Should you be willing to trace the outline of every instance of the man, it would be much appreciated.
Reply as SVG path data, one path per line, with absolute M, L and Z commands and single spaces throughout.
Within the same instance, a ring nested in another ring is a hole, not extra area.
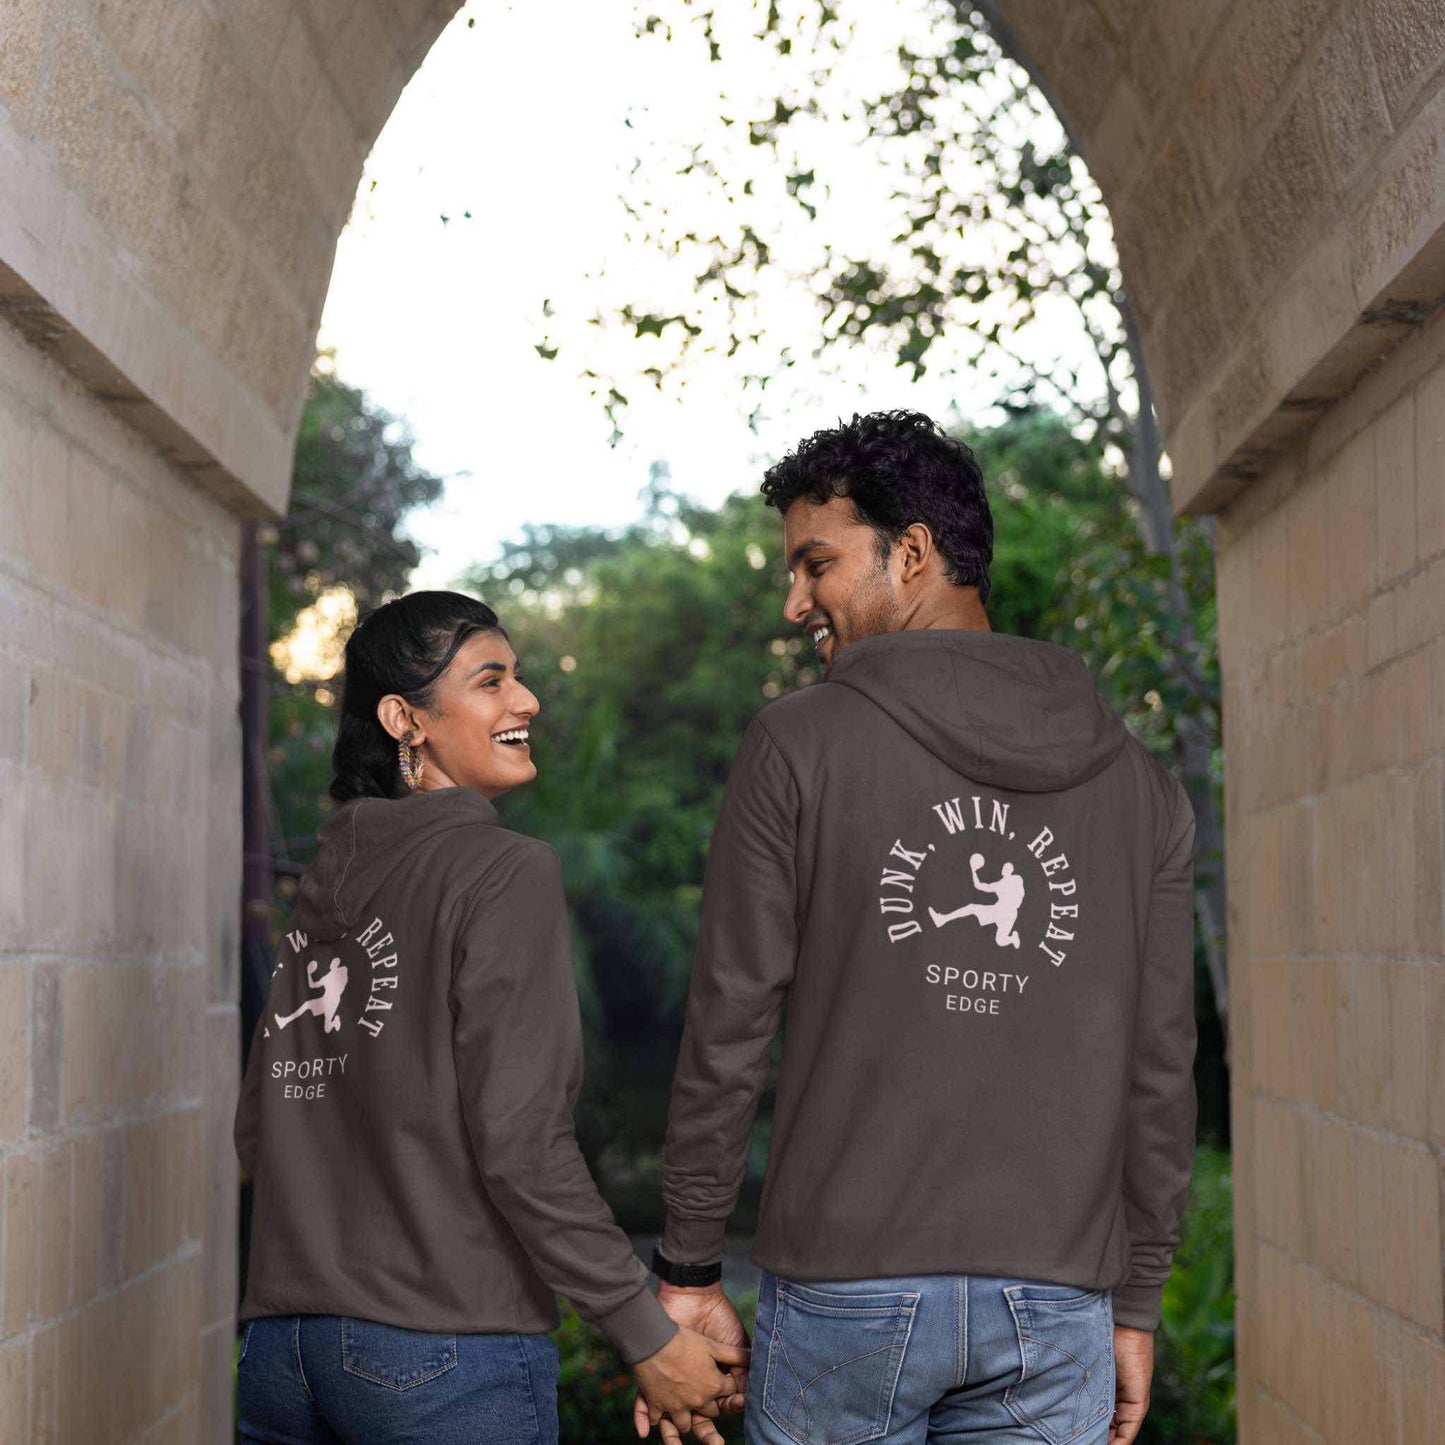
M 1068 648 L 991 631 L 986 613 L 993 524 L 973 454 L 916 412 L 866 415 L 811 437 L 765 475 L 763 494 L 781 512 L 792 584 L 784 611 L 812 640 L 826 680 L 765 707 L 742 740 L 709 852 L 699 942 L 662 1163 L 666 1222 L 655 1263 L 663 1302 L 676 1319 L 735 1344 L 745 1335 L 717 1280 L 725 1227 L 743 1176 L 752 1122 L 785 1001 L 787 1021 L 754 1260 L 763 1270 L 744 1428 L 753 1445 L 984 1440 L 997 1445 L 1133 1442 L 1148 1407 L 1155 1330 L 1191 1172 L 1195 1123 L 1192 882 L 1193 810 L 1181 785 L 1131 736 Z

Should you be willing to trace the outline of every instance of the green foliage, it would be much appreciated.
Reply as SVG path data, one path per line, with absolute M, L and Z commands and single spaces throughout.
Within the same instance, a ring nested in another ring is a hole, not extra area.
M 289 513 L 274 529 L 269 558 L 270 585 L 268 623 L 273 640 L 290 631 L 300 610 L 332 586 L 348 587 L 362 612 L 403 591 L 422 554 L 401 528 L 406 512 L 439 500 L 444 482 L 421 468 L 412 456 L 412 439 L 400 420 L 374 405 L 361 390 L 343 383 L 324 354 L 313 373 L 297 439 Z
M 338 588 L 350 593 L 356 610 L 365 610 L 403 591 L 421 553 L 402 528 L 408 511 L 438 500 L 444 483 L 419 467 L 412 456 L 410 435 L 396 418 L 372 404 L 363 392 L 340 381 L 324 356 L 312 377 L 297 442 L 290 509 L 282 521 L 261 529 L 268 575 L 268 636 L 273 644 L 294 631 L 301 612 Z M 278 668 L 272 671 L 267 748 L 273 804 L 273 844 L 283 872 L 277 889 L 284 900 L 295 881 L 285 871 L 307 861 L 315 832 L 329 810 L 330 755 L 335 736 L 337 695 L 328 675 L 308 676 L 292 682 Z
M 874 14 L 857 0 L 759 0 L 724 8 L 711 0 L 639 0 L 634 9 L 638 42 L 658 50 L 705 46 L 717 76 L 721 125 L 702 140 L 645 136 L 624 197 L 637 240 L 652 247 L 668 268 L 653 297 L 622 294 L 605 272 L 595 276 L 605 318 L 636 340 L 669 336 L 671 348 L 642 347 L 652 384 L 683 383 L 684 362 L 699 355 L 727 358 L 744 390 L 762 391 L 799 360 L 769 320 L 780 290 L 809 295 L 817 302 L 811 361 L 827 367 L 835 342 L 879 346 L 916 379 L 932 367 L 991 377 L 987 402 L 1055 407 L 1128 453 L 1139 402 L 1122 279 L 1103 196 L 1045 98 L 999 45 L 980 9 L 957 0 L 923 0 L 895 11 L 896 42 L 889 48 Z M 1067 315 L 1073 336 L 1057 355 L 1041 355 L 1025 340 L 1029 324 L 1046 313 L 1055 323 Z M 615 384 L 606 406 L 616 426 L 630 377 L 583 373 Z M 855 219 L 861 209 L 877 219 L 861 237 Z M 677 176 L 689 190 L 679 202 Z
M 543 707 L 532 734 L 539 778 L 500 803 L 509 825 L 551 841 L 561 856 L 578 942 L 579 982 L 588 1029 L 588 1086 L 579 1115 L 579 1137 L 590 1160 L 623 1181 L 639 1157 L 655 1151 L 663 1133 L 668 1088 L 680 1034 L 706 847 L 733 754 L 749 721 L 763 703 L 815 677 L 802 636 L 780 615 L 787 584 L 778 518 L 755 496 L 734 496 L 713 511 L 669 491 L 659 475 L 650 491 L 644 520 L 617 536 L 596 529 L 533 526 L 494 563 L 465 580 L 500 613 Z
M 1233 1271 L 1232 1190 L 1229 1154 L 1203 1145 L 1198 1149 L 1189 1203 L 1172 1274 L 1164 1291 L 1161 1324 L 1156 1336 L 1156 1368 L 1151 1409 L 1140 1438 L 1142 1445 L 1228 1445 L 1236 1439 L 1236 1394 Z

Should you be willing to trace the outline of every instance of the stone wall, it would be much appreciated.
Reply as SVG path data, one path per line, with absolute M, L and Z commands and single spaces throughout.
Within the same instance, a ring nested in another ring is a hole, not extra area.
M 982 0 L 1054 97 L 1108 198 L 1129 290 L 1140 321 L 1175 468 L 1174 497 L 1181 511 L 1214 511 L 1258 475 L 1368 368 L 1418 325 L 1445 293 L 1445 98 L 1439 83 L 1445 59 L 1445 5 L 1424 0 Z
M 285 511 L 295 430 L 333 255 L 368 150 L 403 85 L 458 0 L 0 0 L 0 646 L 7 664 L 0 676 L 0 1441 L 231 1440 L 238 1170 L 229 1134 L 239 1067 L 238 975 L 241 822 L 237 652 L 240 519 Z
M 229 1136 L 238 1072 L 239 719 L 237 715 L 238 519 L 188 481 L 10 326 L 0 327 L 0 882 L 0 1440 L 203 1439 L 202 1421 L 228 1418 L 235 1298 L 236 1168 Z
M 1400 348 L 1218 518 L 1218 559 L 1229 853 L 1241 1441 L 1275 1445 L 1435 1439 L 1445 1421 L 1441 1200 L 1445 1179 L 1445 916 L 1442 912 L 1442 798 L 1445 794 L 1445 321 L 1437 320 Z

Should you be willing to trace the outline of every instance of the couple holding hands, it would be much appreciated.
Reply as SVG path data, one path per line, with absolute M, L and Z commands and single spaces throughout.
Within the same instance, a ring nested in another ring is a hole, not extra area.
M 783 607 L 817 652 L 825 680 L 765 706 L 742 736 L 709 848 L 698 940 L 662 1158 L 665 1225 L 648 1273 L 597 1192 L 572 1132 L 583 1054 L 563 879 L 552 848 L 504 828 L 491 800 L 535 777 L 529 732 L 539 710 L 496 615 L 473 597 L 415 592 L 366 614 L 349 638 L 331 792 L 339 806 L 321 829 L 250 1049 L 235 1125 L 236 1148 L 255 1189 L 238 1373 L 240 1437 L 250 1443 L 552 1445 L 558 1438 L 557 1292 L 608 1337 L 637 1377 L 636 1433 L 719 1442 L 718 1416 L 739 1411 L 752 1445 L 1099 1444 L 1134 1441 L 1148 1407 L 1154 1337 L 1190 1178 L 1194 1148 L 1193 811 L 1183 787 L 1128 731 L 1068 648 L 991 631 L 986 613 L 994 527 L 973 454 L 919 413 L 881 411 L 812 435 L 765 474 L 763 495 L 781 514 L 791 586 Z M 786 1011 L 772 1138 L 753 1253 L 761 1282 L 753 1343 L 720 1285 L 723 1234 L 744 1174 L 751 1125 Z

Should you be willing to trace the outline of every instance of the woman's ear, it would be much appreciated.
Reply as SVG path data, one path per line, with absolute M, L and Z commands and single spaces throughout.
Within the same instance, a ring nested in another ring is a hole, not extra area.
M 383 727 L 392 738 L 399 741 L 404 740 L 413 746 L 420 746 L 425 739 L 425 730 L 412 707 L 399 694 L 386 694 L 377 704 L 377 717 Z

